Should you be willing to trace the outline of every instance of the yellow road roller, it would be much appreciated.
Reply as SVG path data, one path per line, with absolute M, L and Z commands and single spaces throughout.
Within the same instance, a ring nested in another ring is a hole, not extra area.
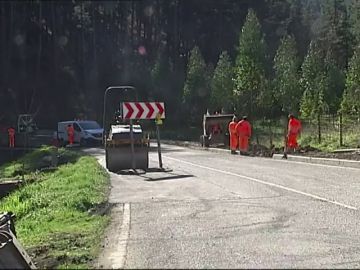
M 146 171 L 149 166 L 149 137 L 145 137 L 141 126 L 136 121 L 134 124 L 133 119 L 124 119 L 122 116 L 122 112 L 118 110 L 121 103 L 122 102 L 130 100 L 137 100 L 137 90 L 132 86 L 112 86 L 107 88 L 104 94 L 104 106 L 103 121 L 104 133 L 103 142 L 105 150 L 106 166 L 107 169 L 112 172 L 118 172 L 122 170 L 133 169 L 131 170 L 141 169 Z M 108 113 L 114 114 L 114 118 L 111 121 L 107 116 Z M 112 106 L 107 104 L 107 96 L 110 95 L 110 102 L 113 102 Z
M 141 169 L 146 171 L 149 166 L 149 159 L 148 155 L 149 151 L 149 139 L 144 136 L 140 125 L 132 125 L 133 135 L 133 147 L 131 144 L 131 126 L 124 124 L 119 124 L 117 125 L 111 125 L 110 131 L 108 136 L 106 139 L 105 152 L 106 150 L 106 166 L 109 171 L 116 172 L 127 169 Z

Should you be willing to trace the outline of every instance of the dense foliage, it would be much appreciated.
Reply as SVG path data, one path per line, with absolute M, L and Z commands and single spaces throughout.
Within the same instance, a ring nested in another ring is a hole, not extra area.
M 141 100 L 161 100 L 167 104 L 167 117 L 172 120 L 197 120 L 207 110 L 223 108 L 246 114 L 253 118 L 270 118 L 301 110 L 311 118 L 320 110 L 329 113 L 335 113 L 342 108 L 347 112 L 359 113 L 357 109 L 348 109 L 348 101 L 357 90 L 355 75 L 357 56 L 353 57 L 354 49 L 360 41 L 360 5 L 358 0 L 228 0 L 221 1 L 211 0 L 184 1 L 176 0 L 108 1 L 32 1 L 0 1 L 0 123 L 9 124 L 15 121 L 17 113 L 36 113 L 38 125 L 53 128 L 56 122 L 84 115 L 89 118 L 101 119 L 103 94 L 106 86 L 130 84 L 136 86 Z M 313 64 L 322 68 L 310 75 Z M 310 43 L 316 44 L 316 50 L 312 51 Z

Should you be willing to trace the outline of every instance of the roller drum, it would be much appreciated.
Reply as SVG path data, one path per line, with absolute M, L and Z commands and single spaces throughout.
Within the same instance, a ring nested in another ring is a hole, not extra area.
M 131 145 L 116 147 L 106 147 L 106 166 L 108 170 L 112 172 L 116 172 L 127 169 L 132 169 L 132 158 Z M 135 169 L 140 169 L 147 170 L 149 165 L 148 152 L 148 146 L 134 146 L 135 162 Z

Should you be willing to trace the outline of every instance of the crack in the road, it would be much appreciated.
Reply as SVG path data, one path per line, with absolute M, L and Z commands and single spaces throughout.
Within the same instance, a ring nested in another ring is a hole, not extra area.
M 134 202 L 130 203 L 133 205 L 142 204 L 150 203 L 148 204 L 157 203 L 170 203 L 183 204 L 196 203 L 201 201 L 214 202 L 226 202 L 231 203 L 236 202 L 240 202 L 240 200 L 259 200 L 266 199 L 279 198 L 283 196 L 281 195 L 278 195 L 274 196 L 270 196 L 250 197 L 241 197 L 239 196 L 227 198 L 204 199 L 203 198 L 195 199 L 156 199 L 156 198 L 149 201 L 144 202 L 144 201 Z M 254 206 L 254 203 L 251 203 L 241 202 L 242 205 L 249 205 Z

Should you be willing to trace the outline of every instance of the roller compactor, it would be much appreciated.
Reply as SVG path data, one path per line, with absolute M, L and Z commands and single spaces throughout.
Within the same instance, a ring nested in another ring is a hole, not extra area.
M 130 169 L 142 169 L 146 171 L 149 166 L 149 160 L 148 156 L 149 150 L 149 139 L 144 136 L 142 129 L 140 125 L 133 125 L 133 152 L 131 145 L 131 134 L 130 125 L 124 124 L 120 124 L 116 125 L 111 125 L 110 130 L 105 142 L 106 160 L 106 166 L 109 171 L 116 172 L 123 170 Z

